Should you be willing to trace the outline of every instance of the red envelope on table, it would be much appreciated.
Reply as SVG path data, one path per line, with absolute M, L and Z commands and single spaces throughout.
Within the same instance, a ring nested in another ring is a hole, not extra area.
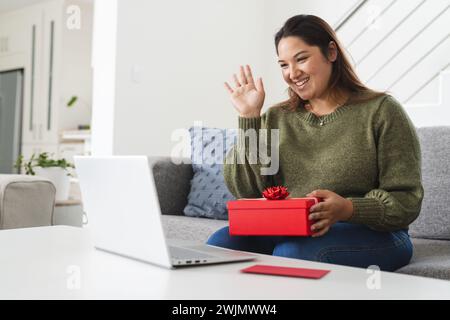
M 316 203 L 323 201 L 323 198 L 313 197 L 305 198 L 289 198 L 282 200 L 269 200 L 264 198 L 248 199 L 240 199 L 227 202 L 230 235 L 252 235 L 291 236 L 308 236 L 312 235 L 311 227 L 312 221 L 309 220 L 309 209 Z
M 291 267 L 274 266 L 266 265 L 255 265 L 241 270 L 241 272 L 247 273 L 251 273 L 273 275 L 295 277 L 314 279 L 319 279 L 321 278 L 330 272 L 330 270 L 310 269 Z

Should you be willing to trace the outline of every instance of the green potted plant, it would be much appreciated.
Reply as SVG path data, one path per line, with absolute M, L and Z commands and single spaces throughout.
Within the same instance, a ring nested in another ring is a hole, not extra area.
M 55 185 L 56 191 L 56 200 L 67 200 L 69 196 L 70 182 L 70 175 L 69 168 L 74 168 L 74 165 L 63 158 L 61 159 L 52 159 L 47 151 L 37 155 L 33 154 L 29 160 L 25 161 L 23 155 L 19 156 L 16 162 L 15 167 L 19 169 L 24 169 L 26 175 L 35 175 L 44 177 L 50 180 Z

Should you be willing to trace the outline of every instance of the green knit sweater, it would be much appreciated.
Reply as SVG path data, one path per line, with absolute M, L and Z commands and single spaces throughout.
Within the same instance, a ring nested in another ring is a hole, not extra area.
M 261 169 L 271 166 L 268 162 L 249 160 L 250 154 L 249 139 L 240 132 L 237 144 L 228 152 L 224 166 L 224 178 L 230 192 L 237 198 L 258 198 L 266 187 L 277 185 L 287 186 L 291 197 L 304 197 L 310 192 L 316 189 L 327 189 L 353 201 L 354 214 L 348 222 L 364 224 L 377 231 L 392 231 L 405 228 L 416 219 L 419 214 L 424 193 L 421 181 L 421 164 L 420 147 L 414 126 L 399 102 L 390 95 L 384 95 L 364 103 L 348 104 L 341 106 L 330 114 L 318 116 L 301 107 L 290 113 L 278 107 L 272 107 L 259 118 L 239 118 L 240 129 L 279 129 L 279 171 L 272 175 L 261 174 Z M 269 132 L 268 136 L 269 151 L 271 142 Z M 244 161 L 237 158 L 245 155 Z

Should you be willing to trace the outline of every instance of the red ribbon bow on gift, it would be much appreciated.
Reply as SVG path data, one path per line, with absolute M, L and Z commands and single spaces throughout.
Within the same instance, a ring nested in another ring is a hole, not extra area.
M 289 196 L 289 192 L 287 191 L 287 187 L 281 186 L 273 186 L 275 187 L 270 187 L 265 189 L 262 193 L 263 197 L 269 200 L 282 200 L 288 197 Z

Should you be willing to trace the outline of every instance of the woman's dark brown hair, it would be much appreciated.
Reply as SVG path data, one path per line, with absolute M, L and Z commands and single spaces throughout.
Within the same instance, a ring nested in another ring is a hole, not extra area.
M 297 15 L 288 19 L 283 26 L 275 35 L 275 45 L 278 56 L 278 45 L 281 39 L 292 36 L 297 37 L 301 39 L 310 46 L 317 46 L 325 58 L 327 58 L 330 41 L 335 42 L 337 49 L 337 59 L 333 62 L 332 71 L 328 86 L 328 92 L 333 99 L 339 101 L 341 94 L 346 92 L 350 94 L 349 102 L 355 103 L 367 101 L 386 94 L 385 92 L 381 92 L 375 91 L 365 86 L 357 76 L 344 51 L 343 47 L 337 37 L 335 32 L 325 20 L 313 15 Z M 289 99 L 278 104 L 274 107 L 281 107 L 290 111 L 294 110 L 298 107 L 302 107 L 308 102 L 300 98 L 289 86 L 288 91 Z

